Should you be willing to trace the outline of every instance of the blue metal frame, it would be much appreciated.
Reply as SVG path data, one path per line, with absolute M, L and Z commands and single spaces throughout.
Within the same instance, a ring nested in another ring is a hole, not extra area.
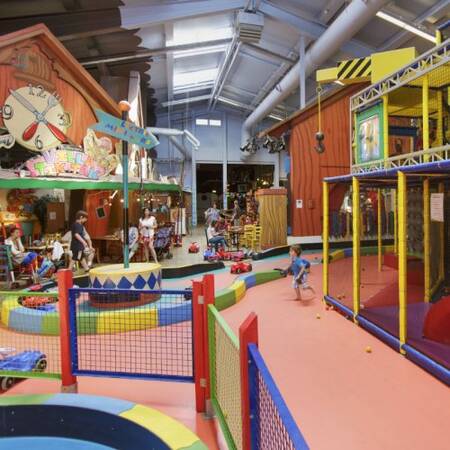
M 194 383 L 195 377 L 194 350 L 195 343 L 194 340 L 194 314 L 192 314 L 192 376 L 161 375 L 153 374 L 137 374 L 117 372 L 84 370 L 80 370 L 78 366 L 78 339 L 76 311 L 76 307 L 77 295 L 81 293 L 96 293 L 94 292 L 109 293 L 147 293 L 165 295 L 185 295 L 187 290 L 143 290 L 107 289 L 79 288 L 69 289 L 69 312 L 71 359 L 71 366 L 73 375 L 82 375 L 100 377 L 143 379 L 161 381 Z
M 286 430 L 295 449 L 300 450 L 308 450 L 309 448 L 290 412 L 263 359 L 263 358 L 255 344 L 248 344 L 249 366 L 249 383 L 250 403 L 252 446 L 252 450 L 259 450 L 258 445 L 259 426 L 258 403 L 259 394 L 257 384 L 258 373 L 260 374 L 266 385 L 271 398 L 276 407 L 280 418 Z

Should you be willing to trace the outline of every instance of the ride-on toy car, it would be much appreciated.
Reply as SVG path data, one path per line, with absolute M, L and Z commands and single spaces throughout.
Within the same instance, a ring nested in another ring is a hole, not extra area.
M 42 352 L 33 350 L 16 353 L 15 348 L 0 348 L 0 371 L 19 372 L 41 372 L 45 371 L 47 364 L 46 355 Z M 0 377 L 0 390 L 5 391 L 12 387 L 16 380 L 16 378 L 9 376 Z
M 234 274 L 238 274 L 252 271 L 252 266 L 250 263 L 242 262 L 243 261 L 235 263 L 231 266 L 231 268 L 230 273 Z
M 188 253 L 198 253 L 200 249 L 200 245 L 196 242 L 192 242 L 189 247 L 188 249 Z

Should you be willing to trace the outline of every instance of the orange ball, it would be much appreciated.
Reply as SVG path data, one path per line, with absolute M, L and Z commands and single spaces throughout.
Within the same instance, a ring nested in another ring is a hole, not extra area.
M 372 353 L 372 350 L 370 346 L 367 346 L 365 350 L 367 354 L 368 353 Z

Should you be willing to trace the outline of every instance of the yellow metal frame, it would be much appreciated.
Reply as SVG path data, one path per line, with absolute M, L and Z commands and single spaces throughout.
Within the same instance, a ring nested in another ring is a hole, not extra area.
M 431 248 L 430 243 L 430 182 L 428 178 L 423 180 L 423 221 L 424 243 L 424 292 L 425 296 L 424 298 L 425 302 L 430 302 L 431 296 L 431 258 L 430 252 Z
M 439 224 L 440 244 L 440 249 L 439 272 L 439 280 L 443 281 L 445 277 L 445 231 L 444 222 Z M 438 186 L 438 192 L 444 194 L 444 208 L 445 206 L 445 187 L 443 182 L 440 182 Z
M 329 252 L 329 186 L 327 182 L 322 182 L 323 190 L 323 237 L 322 235 L 323 243 L 323 294 L 328 295 L 329 284 L 328 283 Z
M 378 271 L 381 272 L 382 270 L 382 215 L 382 203 L 381 205 L 382 196 L 381 189 L 377 189 L 377 197 L 378 201 L 377 208 L 377 232 L 378 254 Z
M 394 254 L 397 255 L 398 253 L 398 215 L 397 206 L 398 202 L 397 199 L 398 191 L 394 190 L 393 204 L 394 220 Z
M 398 251 L 399 271 L 398 275 L 399 279 L 399 330 L 400 352 L 404 354 L 405 353 L 402 349 L 402 345 L 406 343 L 407 331 L 407 188 L 406 175 L 402 172 L 398 171 Z
M 352 200 L 353 222 L 353 306 L 354 318 L 359 314 L 360 304 L 360 233 L 361 229 L 360 212 L 360 185 L 359 181 L 356 177 L 352 177 Z
M 430 148 L 429 135 L 429 79 L 428 75 L 423 76 L 422 93 L 422 122 L 423 146 L 423 150 L 427 150 Z M 424 161 L 428 162 L 430 158 L 428 154 L 424 154 Z
M 389 158 L 389 116 L 388 107 L 389 109 L 388 95 L 383 95 L 382 99 L 383 101 L 383 134 L 384 150 L 384 154 L 385 166 L 387 166 L 387 161 Z
M 443 117 L 443 93 L 440 89 L 437 92 L 437 115 L 438 113 L 437 120 L 437 146 L 442 146 L 444 143 L 444 138 Z

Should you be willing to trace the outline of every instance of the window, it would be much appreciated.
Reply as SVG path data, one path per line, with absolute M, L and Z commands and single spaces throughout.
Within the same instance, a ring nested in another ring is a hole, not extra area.
M 197 118 L 196 121 L 196 125 L 199 126 L 206 126 L 217 127 L 221 127 L 222 123 L 223 122 L 219 119 L 205 119 Z

